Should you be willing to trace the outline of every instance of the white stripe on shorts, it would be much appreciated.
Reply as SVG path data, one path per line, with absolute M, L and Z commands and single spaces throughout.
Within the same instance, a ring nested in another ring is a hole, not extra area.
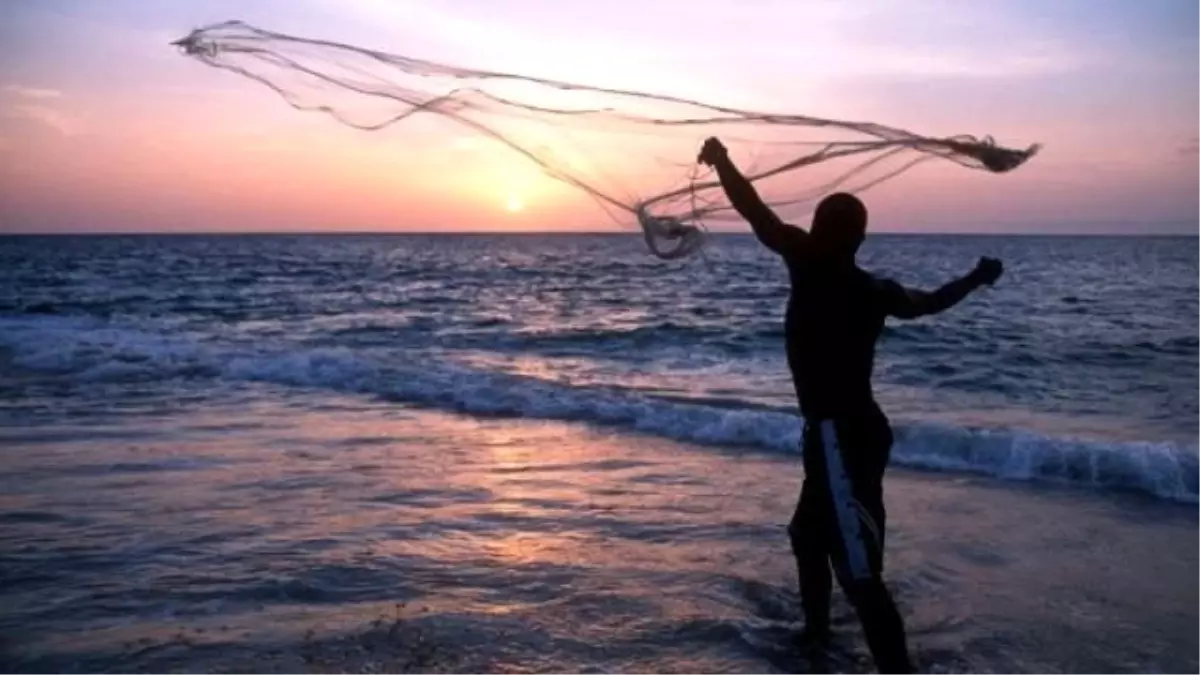
M 829 484 L 842 541 L 846 550 L 847 561 L 851 577 L 857 581 L 871 577 L 866 548 L 862 537 L 861 526 L 856 511 L 852 487 L 844 466 L 833 420 L 822 420 L 820 424 L 822 443 Z

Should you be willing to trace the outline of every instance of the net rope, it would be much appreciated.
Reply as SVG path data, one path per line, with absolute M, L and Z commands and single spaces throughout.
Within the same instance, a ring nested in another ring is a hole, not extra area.
M 497 142 L 536 164 L 544 173 L 587 194 L 616 219 L 634 217 L 652 254 L 664 259 L 682 258 L 698 252 L 706 241 L 706 219 L 730 218 L 733 210 L 713 175 L 701 175 L 693 161 L 702 139 L 719 135 L 767 204 L 786 217 L 806 208 L 831 191 L 862 192 L 932 158 L 947 160 L 972 169 L 1001 173 L 1016 169 L 1039 150 L 1038 144 L 1022 150 L 1001 147 L 989 136 L 928 137 L 878 123 L 843 121 L 805 115 L 744 110 L 670 95 L 579 84 L 534 76 L 467 68 L 325 40 L 298 37 L 265 30 L 240 21 L 229 21 L 197 29 L 174 43 L 185 54 L 209 66 L 233 72 L 270 88 L 297 110 L 322 112 L 351 127 L 375 132 L 421 116 L 437 116 Z M 636 197 L 621 189 L 617 174 L 640 185 Z

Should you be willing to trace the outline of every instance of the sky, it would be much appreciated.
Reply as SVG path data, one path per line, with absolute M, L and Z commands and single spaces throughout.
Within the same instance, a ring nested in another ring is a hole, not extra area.
M 999 176 L 942 163 L 928 163 L 866 193 L 874 232 L 1198 233 L 1199 10 L 1195 0 L 1003 0 L 859 0 L 853 3 L 818 0 L 607 0 L 603 2 L 532 0 L 8 0 L 0 4 L 0 233 L 146 232 L 622 230 L 632 221 L 612 218 L 576 189 L 549 178 L 528 160 L 462 128 L 426 121 L 405 122 L 375 133 L 351 129 L 322 114 L 297 112 L 266 87 L 184 56 L 168 43 L 201 26 L 236 18 L 273 31 L 331 40 L 445 63 L 688 97 L 728 106 L 886 124 L 937 137 L 969 132 L 1015 148 L 1043 143 L 1041 152 L 1018 170 Z M 603 147 L 603 170 L 632 197 L 675 186 L 655 165 L 687 166 L 694 156 L 653 157 L 651 140 L 625 139 Z

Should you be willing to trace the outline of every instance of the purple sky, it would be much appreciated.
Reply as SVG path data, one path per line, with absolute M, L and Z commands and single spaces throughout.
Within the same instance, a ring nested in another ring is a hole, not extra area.
M 1195 0 L 1139 2 L 1122 0 L 858 2 L 614 0 L 590 3 L 519 0 L 292 0 L 183 2 L 131 0 L 10 0 L 0 5 L 0 232 L 145 231 L 619 229 L 599 211 L 512 154 L 460 152 L 475 142 L 458 133 L 422 139 L 438 153 L 412 151 L 401 128 L 384 136 L 347 129 L 322 116 L 294 112 L 263 87 L 183 57 L 166 44 L 195 27 L 234 18 L 280 32 L 328 39 L 456 64 L 701 98 L 719 104 L 877 122 L 933 135 L 989 134 L 1007 146 L 1045 145 L 1041 154 L 1010 175 L 993 176 L 954 167 L 921 167 L 869 193 L 873 228 L 883 231 L 1197 233 L 1198 206 L 1198 9 Z

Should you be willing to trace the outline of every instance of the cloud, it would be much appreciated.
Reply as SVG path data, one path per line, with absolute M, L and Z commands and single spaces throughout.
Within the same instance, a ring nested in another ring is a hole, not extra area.
M 56 99 L 62 97 L 62 92 L 56 89 L 32 87 L 14 84 L 3 86 L 3 92 L 25 99 L 43 100 L 48 99 Z
M 42 125 L 47 126 L 65 136 L 73 136 L 79 134 L 79 119 L 49 104 L 62 96 L 62 91 L 41 86 L 28 86 L 21 84 L 6 84 L 0 90 L 10 102 L 0 114 L 9 119 L 29 120 Z
M 1045 27 L 1030 26 L 1019 10 L 1007 6 L 932 0 L 916 4 L 885 0 L 845 3 L 829 1 L 772 4 L 768 21 L 732 5 L 712 12 L 679 13 L 662 3 L 639 6 L 640 22 L 615 21 L 602 10 L 547 12 L 530 0 L 516 0 L 503 12 L 466 14 L 449 9 L 449 3 L 420 0 L 313 0 L 319 6 L 335 6 L 377 26 L 389 26 L 397 30 L 415 30 L 466 51 L 475 64 L 490 56 L 501 60 L 506 68 L 520 67 L 569 79 L 619 76 L 626 85 L 649 69 L 671 79 L 705 78 L 698 72 L 714 64 L 696 45 L 723 39 L 740 57 L 719 59 L 720 63 L 737 61 L 746 69 L 804 81 L 869 77 L 1018 79 L 1066 74 L 1111 60 L 1092 45 L 1069 39 Z M 590 21 L 602 40 L 580 38 L 575 30 L 581 21 Z M 611 47 L 620 36 L 620 50 Z
M 80 118 L 64 111 L 51 103 L 64 97 L 63 92 L 54 88 L 28 86 L 17 84 L 7 84 L 0 89 L 10 102 L 3 110 L 3 116 L 12 119 L 28 120 L 48 127 L 65 136 L 75 136 L 81 131 Z
M 1185 156 L 1194 156 L 1200 154 L 1200 137 L 1192 137 L 1177 149 L 1178 154 Z
M 78 135 L 80 128 L 80 119 L 52 107 L 41 104 L 19 103 L 7 107 L 7 116 L 11 118 L 24 119 L 36 122 L 51 128 L 66 136 Z

